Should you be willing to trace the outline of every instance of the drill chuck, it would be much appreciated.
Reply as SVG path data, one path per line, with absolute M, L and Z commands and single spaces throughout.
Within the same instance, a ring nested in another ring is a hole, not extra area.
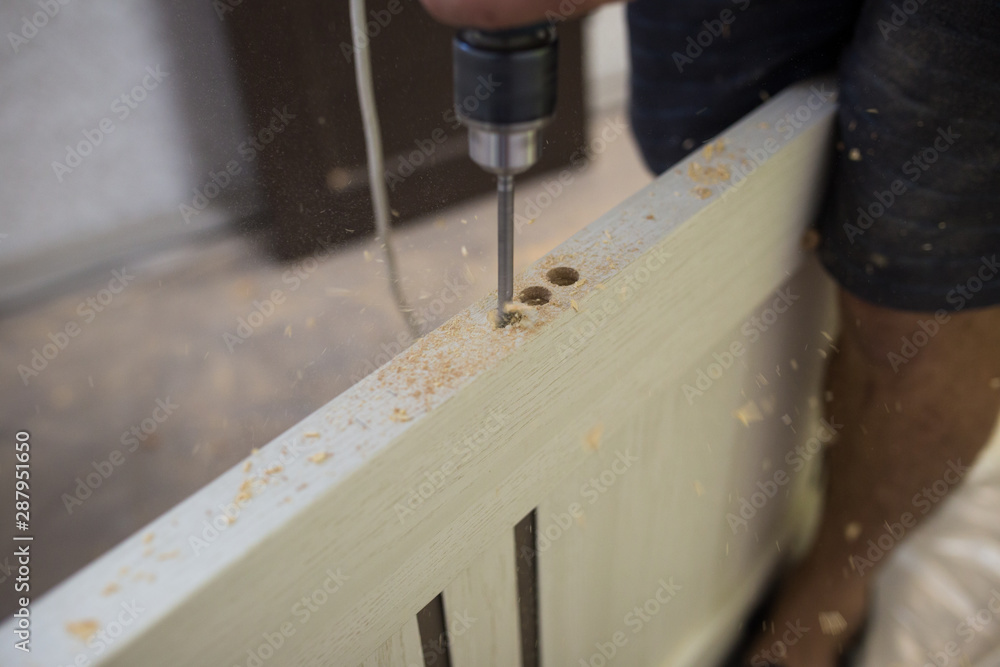
M 546 23 L 527 27 L 497 31 L 466 29 L 458 31 L 453 43 L 455 111 L 458 117 L 469 129 L 469 156 L 486 171 L 500 175 L 515 175 L 527 170 L 537 162 L 541 151 L 541 130 L 553 117 L 556 101 L 557 37 L 555 28 Z

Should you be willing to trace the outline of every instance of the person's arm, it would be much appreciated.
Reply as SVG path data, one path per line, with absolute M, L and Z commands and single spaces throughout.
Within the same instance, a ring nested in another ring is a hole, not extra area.
M 581 17 L 598 6 L 615 0 L 421 0 L 423 4 L 430 14 L 443 23 L 454 26 L 489 29 L 497 29 L 531 24 L 556 17 L 567 20 Z

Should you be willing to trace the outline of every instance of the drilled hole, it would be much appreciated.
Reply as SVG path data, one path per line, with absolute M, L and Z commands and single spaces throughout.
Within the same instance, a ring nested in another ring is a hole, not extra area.
M 538 306 L 543 305 L 549 302 L 552 293 L 546 288 L 539 286 L 531 286 L 522 290 L 519 296 L 519 301 L 527 305 L 534 306 Z
M 548 271 L 546 275 L 548 280 L 555 285 L 560 286 L 567 286 L 575 284 L 579 279 L 579 272 L 573 268 L 567 267 L 557 267 Z

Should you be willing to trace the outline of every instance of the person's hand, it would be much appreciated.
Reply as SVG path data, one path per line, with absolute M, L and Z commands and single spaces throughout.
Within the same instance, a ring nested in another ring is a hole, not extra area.
M 443 23 L 457 27 L 496 29 L 526 25 L 547 20 L 559 20 L 579 18 L 598 6 L 614 0 L 421 0 L 430 14 Z

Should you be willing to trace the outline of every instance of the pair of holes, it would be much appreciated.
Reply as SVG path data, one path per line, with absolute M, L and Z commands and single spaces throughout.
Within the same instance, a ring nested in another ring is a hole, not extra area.
M 545 287 L 539 286 L 530 286 L 521 291 L 519 297 L 519 301 L 530 306 L 539 306 L 548 303 L 551 297 L 551 291 Z M 579 279 L 579 272 L 573 268 L 567 267 L 556 267 L 547 272 L 546 277 L 549 282 L 557 286 L 567 286 L 575 284 Z

